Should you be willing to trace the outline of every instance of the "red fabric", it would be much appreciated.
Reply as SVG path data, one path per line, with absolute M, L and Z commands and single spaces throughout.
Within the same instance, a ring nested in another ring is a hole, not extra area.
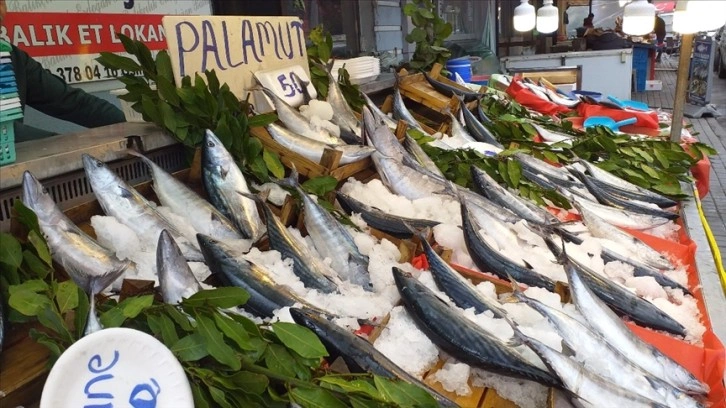
M 414 267 L 420 270 L 428 270 L 429 268 L 429 264 L 426 257 L 424 253 L 422 253 L 412 258 L 411 263 Z
M 691 168 L 691 172 L 694 176 L 697 190 L 700 198 L 702 199 L 706 197 L 709 191 L 710 181 L 710 177 L 711 165 L 710 161 L 708 157 L 704 157 L 703 159 L 698 162 Z
M 652 129 L 659 129 L 659 125 L 657 113 L 655 111 L 647 112 L 628 110 L 623 110 L 615 109 L 593 104 L 580 103 L 577 108 L 579 114 L 586 119 L 595 116 L 603 116 L 611 118 L 617 122 L 623 120 L 634 117 L 637 119 L 635 126 L 644 127 Z
M 542 99 L 529 89 L 522 85 L 519 78 L 514 77 L 506 91 L 507 94 L 523 106 L 543 114 L 550 115 L 561 113 L 566 113 L 570 111 L 570 109 L 547 100 Z

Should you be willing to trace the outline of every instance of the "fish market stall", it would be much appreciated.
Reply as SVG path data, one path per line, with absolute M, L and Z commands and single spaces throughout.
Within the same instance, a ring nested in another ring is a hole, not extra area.
M 546 98 L 551 88 L 512 77 L 493 78 L 493 87 L 475 91 L 443 78 L 440 66 L 403 76 L 382 107 L 323 69 L 325 48 L 315 48 L 296 66 L 271 66 L 272 85 L 254 85 L 249 70 L 218 77 L 214 70 L 198 69 L 194 57 L 183 64 L 196 78 L 181 79 L 180 62 L 164 52 L 149 61 L 140 42 L 126 48 L 155 79 L 155 89 L 143 78 L 130 78 L 127 97 L 152 123 L 119 128 L 113 139 L 78 149 L 59 149 L 48 159 L 18 161 L 12 235 L 2 235 L 15 247 L 2 260 L 4 276 L 14 280 L 8 291 L 12 317 L 8 346 L 0 356 L 0 390 L 11 403 L 35 404 L 42 386 L 57 390 L 41 406 L 63 405 L 56 367 L 84 341 L 117 326 L 147 332 L 167 347 L 187 378 L 181 384 L 197 406 L 240 406 L 296 403 L 302 406 L 366 406 L 561 407 L 573 399 L 582 404 L 632 406 L 724 406 L 724 347 L 717 337 L 719 299 L 702 289 L 696 246 L 689 235 L 699 224 L 690 217 L 689 191 L 678 183 L 712 150 L 686 137 L 687 147 L 657 138 L 669 118 L 652 111 L 638 112 L 634 134 L 588 123 L 575 114 L 608 107 L 569 97 Z M 73 174 L 92 201 L 66 208 L 49 181 Z M 275 114 L 253 112 L 246 94 L 223 83 L 233 80 L 267 99 Z M 166 385 L 159 377 L 140 388 L 162 399 Z M 180 149 L 176 157 L 193 158 L 174 167 L 158 151 Z M 184 27 L 240 21 L 186 18 Z M 153 141 L 164 128 L 181 144 Z M 46 357 L 60 358 L 44 385 Z M 64 157 L 57 172 L 47 170 L 48 161 Z M 77 374 L 88 399 L 91 379 Z M 104 64 L 138 64 L 108 58 Z M 525 92 L 529 104 L 515 102 Z

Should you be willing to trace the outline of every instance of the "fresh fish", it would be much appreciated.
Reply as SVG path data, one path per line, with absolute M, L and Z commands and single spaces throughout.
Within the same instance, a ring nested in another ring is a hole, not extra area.
M 305 226 L 317 251 L 322 257 L 331 259 L 331 266 L 338 276 L 369 291 L 373 290 L 368 269 L 369 260 L 367 256 L 361 254 L 351 235 L 346 228 L 325 209 L 323 208 L 303 190 L 297 180 L 297 173 L 294 169 L 288 178 L 281 180 L 279 184 L 288 187 L 293 188 L 297 191 L 303 202 L 305 214 L 304 219 Z
M 451 137 L 456 138 L 462 140 L 466 142 L 474 142 L 478 141 L 474 138 L 451 112 L 446 112 L 450 118 L 451 126 Z
M 296 323 L 306 327 L 314 332 L 319 338 L 331 355 L 331 362 L 336 355 L 342 357 L 351 373 L 369 373 L 391 379 L 398 379 L 417 386 L 427 391 L 438 403 L 442 407 L 458 407 L 458 405 L 429 387 L 399 367 L 375 348 L 372 344 L 335 324 L 321 316 L 305 309 L 291 308 L 290 313 Z
M 397 130 L 398 122 L 386 114 L 372 101 L 368 95 L 361 91 L 361 95 L 364 100 L 366 105 L 373 115 L 378 121 L 383 122 L 387 126 L 393 131 Z
M 611 186 L 623 196 L 627 192 L 634 193 L 627 198 L 632 198 L 641 201 L 653 203 L 663 208 L 673 207 L 678 203 L 666 197 L 631 183 L 604 170 L 585 160 L 578 160 L 577 162 L 585 167 L 590 174 L 597 180 Z
M 588 370 L 575 360 L 553 349 L 541 342 L 533 338 L 525 336 L 519 329 L 513 326 L 516 338 L 524 343 L 538 355 L 551 371 L 555 373 L 562 381 L 567 389 L 577 397 L 577 405 L 584 408 L 617 407 L 640 408 L 668 408 L 668 407 L 646 398 L 640 395 L 619 387 L 601 376 Z
M 436 253 L 426 239 L 422 234 L 418 234 L 429 265 L 429 269 L 439 289 L 448 295 L 456 305 L 462 309 L 474 308 L 477 314 L 482 313 L 488 310 L 492 311 L 495 317 L 500 317 L 504 312 L 501 308 L 496 300 L 491 300 L 479 292 L 470 280 L 464 277 L 454 269 Z
M 570 349 L 574 351 L 577 362 L 585 362 L 588 368 L 619 387 L 665 405 L 676 407 L 700 407 L 700 404 L 681 391 L 677 390 L 670 385 L 650 375 L 635 365 L 624 355 L 607 342 L 601 335 L 591 330 L 588 326 L 564 312 L 555 309 L 527 296 L 519 290 L 518 285 L 513 284 L 514 295 L 517 299 L 544 316 Z M 613 372 L 612 366 L 618 367 L 617 372 Z
M 104 212 L 130 228 L 144 241 L 157 243 L 158 235 L 163 229 L 167 229 L 174 237 L 188 260 L 201 260 L 201 254 L 195 244 L 181 234 L 153 205 L 130 186 L 103 162 L 87 154 L 83 154 L 82 159 L 86 174 L 97 199 Z
M 580 104 L 580 100 L 576 101 L 572 100 L 562 97 L 557 93 L 547 88 L 542 88 L 551 101 L 559 105 L 564 106 L 568 108 L 573 108 L 578 107 L 576 106 Z
M 272 317 L 275 311 L 284 307 L 290 307 L 297 303 L 313 308 L 307 301 L 290 290 L 287 286 L 278 284 L 271 278 L 271 274 L 262 267 L 245 259 L 234 249 L 223 242 L 198 233 L 197 237 L 206 262 L 210 269 L 223 284 L 242 288 L 249 293 L 250 297 L 247 302 L 243 305 L 244 309 L 253 314 L 264 318 Z
M 582 180 L 590 193 L 594 196 L 597 201 L 603 204 L 617 208 L 624 209 L 632 212 L 664 218 L 670 220 L 678 219 L 678 214 L 658 208 L 653 208 L 649 203 L 640 201 L 622 196 L 617 195 L 610 186 L 598 182 L 592 177 L 584 174 L 573 168 L 569 168 L 568 170 Z
M 576 137 L 576 136 L 569 135 L 562 133 L 557 132 L 547 129 L 533 121 L 527 122 L 536 129 L 541 138 L 548 142 L 558 143 L 565 142 L 571 143 Z
M 520 82 L 520 83 L 530 90 L 536 95 L 542 99 L 547 101 L 551 101 L 547 93 L 540 87 L 532 83 L 525 81 Z
M 330 71 L 325 69 L 329 79 L 327 101 L 332 107 L 335 114 L 332 119 L 332 122 L 339 126 L 341 131 L 341 138 L 350 144 L 362 144 L 361 123 L 356 117 L 345 98 L 336 78 Z
M 156 252 L 156 259 L 157 273 L 161 290 L 162 297 L 165 303 L 174 305 L 202 290 L 201 286 L 189 267 L 178 246 L 169 232 L 163 229 L 159 237 Z
M 129 260 L 120 261 L 113 252 L 103 247 L 74 224 L 58 207 L 48 192 L 36 178 L 26 170 L 23 175 L 22 194 L 22 203 L 36 214 L 41 232 L 45 238 L 54 261 L 61 265 L 74 282 L 89 295 L 90 309 L 84 334 L 89 334 L 102 328 L 95 311 L 95 295 L 100 293 L 113 282 L 126 272 L 135 273 L 136 264 Z
M 189 221 L 196 231 L 221 239 L 240 240 L 242 236 L 233 223 L 211 204 L 148 158 L 130 149 L 129 154 L 141 158 L 151 171 L 154 190 L 162 205 L 170 208 L 174 213 L 184 216 Z
M 487 116 L 483 109 L 482 104 L 482 100 L 480 99 L 477 104 L 477 115 L 481 123 L 487 125 L 493 124 L 492 120 Z
M 297 89 L 301 91 L 303 98 L 303 105 L 309 105 L 310 101 L 313 100 L 308 89 L 310 83 L 309 81 L 305 81 L 301 78 L 293 71 L 289 74 L 293 80 L 297 85 Z
M 259 90 L 263 92 L 272 100 L 279 120 L 291 131 L 297 134 L 328 144 L 345 144 L 342 140 L 322 129 L 315 129 L 306 117 L 296 109 L 292 107 L 270 90 L 263 87 L 252 89 Z
M 412 233 L 405 225 L 410 225 L 417 229 L 438 225 L 441 222 L 429 220 L 400 217 L 370 206 L 357 200 L 350 196 L 338 191 L 336 197 L 341 206 L 348 214 L 359 213 L 363 219 L 369 226 L 382 231 L 399 238 L 410 238 Z
M 700 381 L 692 374 L 679 364 L 650 344 L 642 340 L 629 329 L 626 325 L 601 298 L 600 294 L 594 288 L 588 279 L 581 273 L 581 269 L 572 264 L 568 258 L 561 257 L 565 262 L 565 269 L 568 278 L 570 293 L 574 303 L 582 315 L 586 317 L 588 323 L 592 329 L 604 337 L 608 343 L 627 357 L 630 361 L 655 377 L 664 381 L 685 392 L 697 394 L 705 394 L 709 393 L 709 387 Z M 620 303 L 625 303 L 623 298 Z
M 430 134 L 423 129 L 423 128 L 406 107 L 399 89 L 397 85 L 393 88 L 393 114 L 394 118 L 399 120 L 403 120 L 407 123 L 409 127 L 420 131 L 426 135 Z
M 210 129 L 205 132 L 204 145 L 202 151 L 202 177 L 206 191 L 213 205 L 226 216 L 233 221 L 244 237 L 255 242 L 264 234 L 264 227 L 254 201 L 238 194 L 239 191 L 249 193 L 249 188 L 246 180 L 231 154 L 227 150 L 222 143 Z
M 479 225 L 470 213 L 469 208 L 462 202 L 461 206 L 462 226 L 466 246 L 470 256 L 480 270 L 493 273 L 503 279 L 507 279 L 509 275 L 513 276 L 518 281 L 528 285 L 542 287 L 550 291 L 554 291 L 555 285 L 554 281 L 530 268 L 519 264 L 502 255 L 495 249 L 481 236 L 479 231 L 484 227 Z
M 499 184 L 484 171 L 473 165 L 470 168 L 475 188 L 484 196 L 500 206 L 507 208 L 527 221 L 543 225 L 551 225 L 559 222 L 557 218 L 544 209 L 522 198 L 513 194 Z
M 648 230 L 665 224 L 671 221 L 669 219 L 634 212 L 604 205 L 582 198 L 563 189 L 558 189 L 559 193 L 567 198 L 571 202 L 575 203 L 587 209 L 609 223 L 616 226 L 638 230 Z
M 585 188 L 585 186 L 571 175 L 567 170 L 553 166 L 541 160 L 529 155 L 522 153 L 516 153 L 512 156 L 522 165 L 523 169 L 535 175 L 541 174 L 553 184 L 568 187 Z
M 261 198 L 257 196 L 240 192 L 245 196 L 259 203 L 265 214 L 268 238 L 271 248 L 280 252 L 283 259 L 288 258 L 293 259 L 293 271 L 301 280 L 306 287 L 326 293 L 331 293 L 337 291 L 337 276 L 334 270 L 328 266 L 302 242 L 292 235 Z
M 671 270 L 675 269 L 672 263 L 665 257 L 639 239 L 609 224 L 595 214 L 595 213 L 576 202 L 573 205 L 578 211 L 591 234 L 596 237 L 610 240 L 616 242 L 621 245 L 634 257 L 648 265 L 655 268 L 667 270 Z
M 484 330 L 437 297 L 433 292 L 410 275 L 393 266 L 393 275 L 404 305 L 416 324 L 437 346 L 456 359 L 469 365 L 504 375 L 538 382 L 547 386 L 561 387 L 561 382 L 549 373 L 530 364 L 516 351 L 500 340 Z
M 384 156 L 377 152 L 371 156 L 382 181 L 390 190 L 411 200 L 428 197 L 442 190 L 443 186 L 443 182 L 439 179 L 433 178 L 407 166 L 392 158 Z
M 462 111 L 466 127 L 469 131 L 472 137 L 478 141 L 490 144 L 500 148 L 503 148 L 502 144 L 500 143 L 492 132 L 484 126 L 466 106 L 461 96 L 457 96 L 460 102 L 460 110 Z
M 266 128 L 274 140 L 285 148 L 294 152 L 316 163 L 320 161 L 326 147 L 327 148 L 343 151 L 340 161 L 341 165 L 352 163 L 369 157 L 376 149 L 368 146 L 352 145 L 331 145 L 296 134 L 288 129 L 271 122 Z
M 413 138 L 407 134 L 404 136 L 403 145 L 405 150 L 424 168 L 430 172 L 444 178 L 444 176 L 436 164 Z
M 462 96 L 466 103 L 479 99 L 482 95 L 476 92 L 470 91 L 466 91 L 434 79 L 427 73 L 423 72 L 424 75 L 428 83 L 438 92 L 446 96 L 450 97 L 456 95 Z
M 686 336 L 686 329 L 669 315 L 648 301 L 637 296 L 625 288 L 604 277 L 586 266 L 581 264 L 570 256 L 566 256 L 561 248 L 550 239 L 544 239 L 550 249 L 560 260 L 567 259 L 563 266 L 570 280 L 572 274 L 577 274 L 600 299 L 619 314 L 627 316 L 635 322 L 643 326 L 665 331 L 682 336 Z M 592 318 L 585 309 L 582 313 L 592 325 Z M 599 333 L 606 337 L 606 333 Z
M 364 106 L 362 110 L 363 124 L 363 129 L 368 143 L 373 145 L 378 152 L 385 156 L 394 158 L 400 161 L 404 156 L 408 154 L 396 137 L 394 133 L 386 126 L 378 121 L 372 111 Z

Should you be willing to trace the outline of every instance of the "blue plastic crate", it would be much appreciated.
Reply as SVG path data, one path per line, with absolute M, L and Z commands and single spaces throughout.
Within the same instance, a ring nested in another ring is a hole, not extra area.
M 635 60 L 633 63 L 633 70 L 635 71 L 636 87 L 636 92 L 641 92 L 645 91 L 645 86 L 648 75 L 648 59 L 636 62 Z
M 8 121 L 0 122 L 0 166 L 10 164 L 15 162 L 16 158 L 14 139 L 14 121 Z

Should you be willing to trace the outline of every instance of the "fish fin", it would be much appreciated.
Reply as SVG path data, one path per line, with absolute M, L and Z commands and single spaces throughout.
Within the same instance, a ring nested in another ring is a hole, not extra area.
M 237 190 L 235 191 L 239 194 L 243 196 L 256 202 L 256 203 L 264 206 L 268 198 L 270 193 L 269 189 L 261 191 L 257 194 L 254 194 Z
M 301 186 L 298 181 L 299 175 L 293 162 L 291 171 L 289 176 L 278 180 L 274 180 L 275 183 L 281 186 L 295 189 Z
M 507 276 L 510 282 L 513 292 L 513 296 L 519 300 L 521 300 L 521 298 L 525 296 L 522 291 L 520 287 L 520 285 L 511 274 L 507 273 Z
M 569 345 L 563 340 L 562 339 L 561 344 L 562 354 L 569 357 L 575 356 L 576 354 L 575 350 L 569 347 Z
M 310 83 L 309 81 L 305 81 L 300 78 L 295 72 L 291 72 L 291 76 L 296 83 L 302 87 L 307 87 Z
M 522 260 L 524 264 L 527 269 L 534 270 L 534 268 L 530 263 L 523 259 L 524 260 Z
M 363 143 L 363 140 L 356 135 L 351 129 L 340 127 L 340 137 L 346 144 L 355 145 L 359 145 Z
M 133 193 L 129 190 L 121 186 L 118 186 L 120 191 L 120 196 L 124 198 L 129 198 L 133 197 Z

